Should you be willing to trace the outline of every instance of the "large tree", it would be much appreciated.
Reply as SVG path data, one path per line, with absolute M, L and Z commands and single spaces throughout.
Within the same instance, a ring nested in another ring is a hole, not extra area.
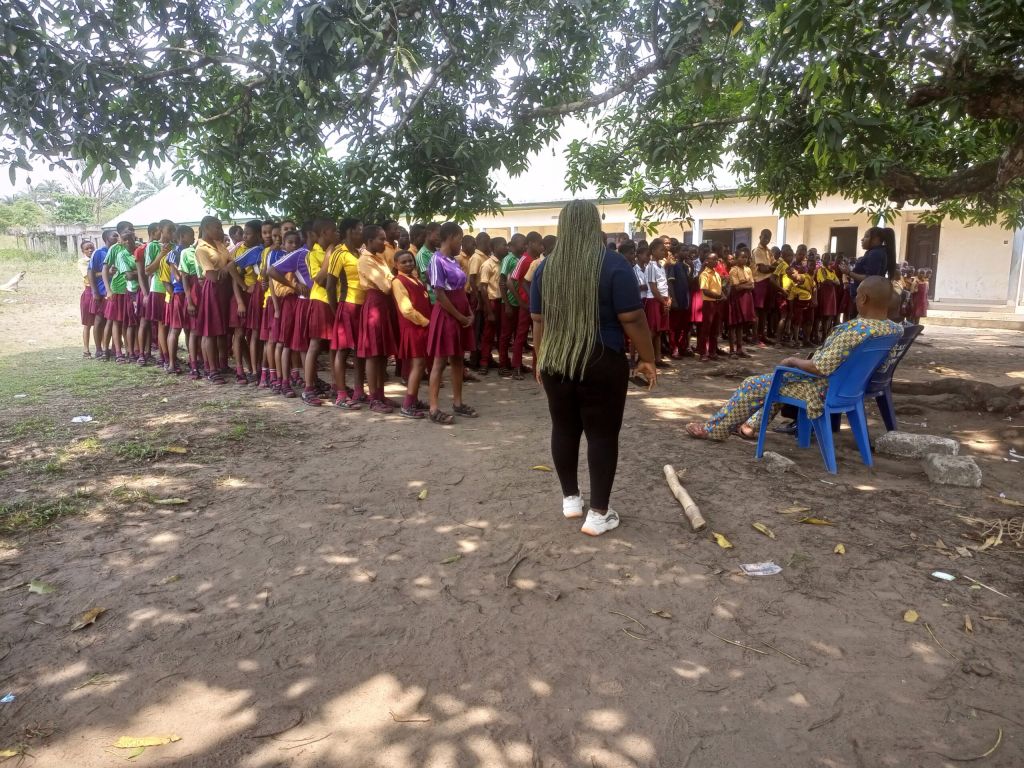
M 783 213 L 796 212 L 826 194 L 842 191 L 877 211 L 920 201 L 960 220 L 1024 223 L 1024 14 L 1019 0 L 880 0 L 874 3 L 809 0 L 440 0 L 333 0 L 298 3 L 280 0 L 12 0 L 0 31 L 0 160 L 27 171 L 36 160 L 80 159 L 86 167 L 131 184 L 130 167 L 173 159 L 219 210 L 256 212 L 273 208 L 300 216 L 355 211 L 365 216 L 446 214 L 463 220 L 501 205 L 505 197 L 491 179 L 496 167 L 521 172 L 527 157 L 557 136 L 564 120 L 583 116 L 597 126 L 591 138 L 570 147 L 570 183 L 595 185 L 603 194 L 623 193 L 640 216 L 684 215 L 695 189 L 711 186 L 719 168 L 727 167 L 744 179 L 744 191 L 769 198 Z

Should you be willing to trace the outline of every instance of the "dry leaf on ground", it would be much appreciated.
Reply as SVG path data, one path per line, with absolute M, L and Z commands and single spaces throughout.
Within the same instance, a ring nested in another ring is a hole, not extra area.
M 777 511 L 780 514 L 803 514 L 811 511 L 811 509 L 803 506 L 795 505 Z
M 175 735 L 168 735 L 166 736 L 147 736 L 141 737 L 121 736 L 113 745 L 114 748 L 123 749 L 136 749 L 140 747 L 147 747 L 160 746 L 175 742 L 180 741 L 182 737 Z
M 424 487 L 417 496 L 417 499 L 422 501 L 428 498 L 428 489 Z
M 969 615 L 965 614 L 964 621 L 964 626 L 965 632 L 972 633 L 973 631 L 973 624 Z
M 814 525 L 818 525 L 831 526 L 835 524 L 832 522 L 821 518 L 811 517 L 804 517 L 797 522 Z
M 177 445 L 169 445 L 164 448 L 164 452 L 182 455 L 187 454 L 187 448 L 183 446 Z
M 834 553 L 842 555 L 846 553 L 845 545 L 841 543 L 837 543 L 834 548 Z
M 43 595 L 53 593 L 56 589 L 55 585 L 36 579 L 29 582 L 29 593 L 33 593 Z
M 753 528 L 761 533 L 771 539 L 775 539 L 776 537 L 773 531 L 764 524 L 759 522 L 755 522 L 751 524 Z
M 170 497 L 170 498 L 155 499 L 153 503 L 159 505 L 176 506 L 183 505 L 189 502 L 189 498 Z
M 666 619 L 672 619 L 672 614 L 667 611 L 659 609 L 655 610 L 653 609 L 649 609 L 650 614 Z
M 917 611 L 913 609 L 909 609 L 904 612 L 903 616 L 903 620 L 908 623 L 915 623 L 919 619 L 919 615 Z
M 71 627 L 71 631 L 79 631 L 95 623 L 100 616 L 108 610 L 106 608 L 98 607 L 85 612 L 79 617 L 77 622 Z
M 461 559 L 461 555 L 455 554 L 457 555 L 452 555 L 446 558 L 439 563 L 445 565 L 454 563 Z
M 536 465 L 530 468 L 533 470 L 545 472 L 551 472 L 552 468 L 548 466 L 544 465 Z
M 722 534 L 716 532 L 712 532 L 714 539 L 718 546 L 724 549 L 733 548 L 732 543 Z

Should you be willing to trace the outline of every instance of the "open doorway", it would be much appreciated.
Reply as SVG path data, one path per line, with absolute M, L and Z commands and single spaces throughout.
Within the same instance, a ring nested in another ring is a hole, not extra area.
M 909 224 L 907 234 L 906 259 L 915 269 L 927 268 L 932 270 L 932 276 L 929 282 L 929 298 L 934 299 L 935 286 L 936 282 L 940 229 L 939 225 Z
M 858 227 L 834 227 L 830 229 L 829 246 L 829 251 L 838 257 L 843 256 L 851 263 L 857 258 L 858 250 Z

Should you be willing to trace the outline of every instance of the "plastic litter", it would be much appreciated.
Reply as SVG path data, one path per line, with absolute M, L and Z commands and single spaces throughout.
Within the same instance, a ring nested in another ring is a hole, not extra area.
M 759 563 L 741 564 L 740 567 L 746 575 L 757 576 L 766 576 L 778 574 L 782 571 L 782 567 L 773 562 L 769 561 Z
M 71 423 L 87 423 L 93 421 L 93 417 L 90 415 L 82 415 L 71 418 Z
M 955 576 L 946 572 L 940 571 L 936 571 L 931 573 L 932 577 L 938 580 L 949 582 L 955 580 Z
M 9 692 L 0 699 L 0 704 L 7 704 L 15 702 L 15 694 Z
M 28 397 L 27 393 L 20 393 L 14 395 L 14 398 L 19 399 Z

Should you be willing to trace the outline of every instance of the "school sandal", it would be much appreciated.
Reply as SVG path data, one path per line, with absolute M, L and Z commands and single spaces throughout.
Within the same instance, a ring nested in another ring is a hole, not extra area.
M 458 405 L 454 405 L 452 410 L 456 414 L 463 417 L 471 418 L 475 418 L 479 415 L 475 409 L 465 404 Z
M 306 405 L 313 406 L 322 406 L 322 401 L 318 396 L 315 390 L 305 389 L 300 397 Z
M 479 383 L 480 379 L 476 375 L 472 373 L 467 370 L 464 370 L 463 377 L 463 382 Z
M 517 369 L 512 372 L 512 376 L 513 380 L 520 381 L 524 380 L 525 377 L 521 371 Z
M 401 407 L 398 413 L 403 417 L 411 419 L 423 419 L 427 416 L 424 411 L 411 408 Z
M 212 373 L 207 376 L 207 380 L 209 384 L 216 385 L 222 385 L 227 383 L 219 373 Z
M 371 401 L 369 410 L 374 413 L 386 415 L 394 412 L 394 408 L 383 401 L 377 400 Z
M 426 413 L 430 410 L 428 404 L 420 400 L 416 400 L 413 406 L 416 410 L 422 411 Z
M 189 379 L 195 381 L 200 380 L 201 376 L 200 372 L 196 369 L 192 368 L 194 369 L 190 369 L 189 375 Z
M 431 422 L 442 425 L 451 425 L 454 421 L 453 415 L 440 411 L 429 411 L 427 416 Z
M 93 357 L 93 355 L 88 351 L 84 351 L 82 357 L 88 359 Z
M 249 384 L 249 380 L 245 374 L 236 374 L 235 379 L 236 384 L 240 386 L 246 386 Z

